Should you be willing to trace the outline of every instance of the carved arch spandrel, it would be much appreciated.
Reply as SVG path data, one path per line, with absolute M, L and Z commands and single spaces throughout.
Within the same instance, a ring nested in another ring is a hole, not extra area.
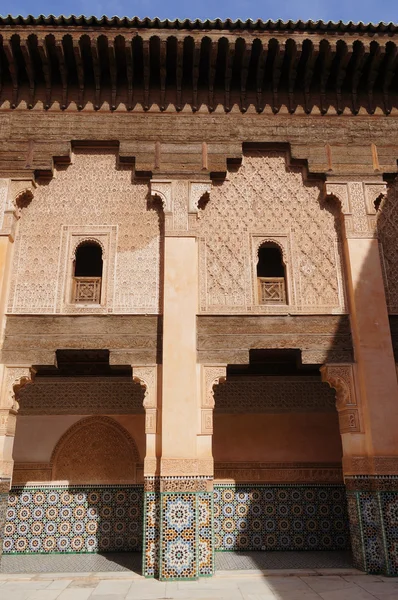
M 159 430 L 158 423 L 158 391 L 157 387 L 158 377 L 158 365 L 145 366 L 132 366 L 133 374 L 133 380 L 144 388 L 144 397 L 143 406 L 145 410 L 146 453 L 144 461 L 144 473 L 145 477 L 151 477 L 159 474 L 160 460 L 158 454 L 158 448 L 159 444 L 158 437 Z
M 340 204 L 342 218 L 345 225 L 345 233 L 348 238 L 363 238 L 376 237 L 376 200 L 385 197 L 387 192 L 387 186 L 385 182 L 381 181 L 373 181 L 369 182 L 357 181 L 335 181 L 331 180 L 326 182 L 326 195 L 337 200 Z
M 112 418 L 103 416 L 82 418 L 66 431 L 57 443 L 51 456 L 52 474 L 52 481 L 67 481 L 71 483 L 135 483 L 137 466 L 140 462 L 140 456 L 135 442 L 125 428 Z
M 225 365 L 202 365 L 202 387 L 201 410 L 201 435 L 213 435 L 213 412 L 215 404 L 214 395 L 214 386 L 226 382 L 227 366 Z
M 340 433 L 361 432 L 361 427 L 360 416 L 358 404 L 358 390 L 356 378 L 356 364 L 351 364 L 338 363 L 324 365 L 320 368 L 322 381 L 328 383 L 336 392 L 336 407 L 339 417 Z
M 1 398 L 0 403 L 0 408 L 8 409 L 17 412 L 19 409 L 19 404 L 17 398 L 18 392 L 27 385 L 33 382 L 36 373 L 32 366 L 5 366 L 4 369 Z

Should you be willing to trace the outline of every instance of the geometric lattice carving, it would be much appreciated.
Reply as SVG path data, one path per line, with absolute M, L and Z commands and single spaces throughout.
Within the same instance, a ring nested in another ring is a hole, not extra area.
M 360 420 L 357 402 L 357 393 L 355 364 L 339 364 L 328 364 L 321 367 L 322 381 L 327 382 L 330 386 L 336 390 L 336 406 L 339 416 L 340 433 L 348 433 L 361 431 Z
M 143 387 L 129 379 L 113 381 L 109 378 L 104 380 L 93 379 L 89 381 L 61 381 L 53 382 L 36 380 L 35 384 L 25 387 L 18 395 L 21 415 L 68 414 L 144 414 L 143 404 L 145 391 Z
M 55 448 L 51 460 L 53 467 L 53 480 L 61 481 L 65 480 L 75 483 L 134 483 L 136 479 L 136 464 L 139 460 L 139 455 L 134 442 L 125 429 L 112 419 L 107 417 L 88 417 L 73 425 L 61 438 Z
M 205 435 L 212 435 L 213 431 L 213 410 L 215 405 L 214 394 L 215 388 L 218 388 L 220 383 L 224 383 L 226 379 L 226 365 L 202 365 L 202 398 L 201 403 L 202 407 L 201 412 L 201 433 Z
M 77 230 L 83 226 L 94 231 L 106 226 L 108 231 L 117 226 L 117 238 L 115 268 L 108 276 L 114 280 L 114 292 L 106 311 L 120 313 L 157 313 L 159 308 L 159 249 L 160 241 L 159 218 L 156 210 L 147 206 L 147 184 L 132 181 L 131 166 L 116 164 L 116 152 L 109 149 L 88 149 L 76 148 L 73 163 L 66 167 L 58 167 L 56 175 L 47 185 L 37 185 L 34 198 L 27 208 L 23 208 L 15 248 L 9 302 L 9 311 L 15 313 L 53 313 L 63 308 L 57 305 L 57 292 L 65 280 L 69 257 L 66 253 L 60 258 L 63 228 L 72 224 Z M 79 312 L 79 306 L 71 307 L 70 312 Z
M 283 277 L 275 278 L 258 277 L 259 299 L 259 304 L 276 303 L 281 303 L 286 304 L 286 299 L 285 280 Z
M 292 377 L 242 376 L 238 378 L 228 379 L 223 385 L 214 387 L 215 413 L 266 413 L 335 412 L 335 393 L 315 377 Z
M 101 287 L 102 277 L 75 277 L 74 281 L 73 302 L 80 303 L 94 303 L 99 304 L 100 300 L 101 291 Z
M 377 215 L 377 228 L 381 254 L 382 264 L 384 268 L 384 273 L 388 310 L 390 314 L 398 314 L 398 246 L 397 242 L 398 234 L 398 178 L 388 188 L 387 194 L 384 200 L 380 205 Z
M 289 262 L 292 266 L 293 281 L 292 286 L 296 291 L 295 304 L 291 309 L 297 312 L 344 312 L 344 296 L 342 289 L 341 262 L 339 248 L 339 235 L 334 214 L 320 206 L 321 187 L 314 183 L 304 183 L 301 170 L 297 168 L 287 168 L 285 154 L 280 152 L 264 152 L 251 150 L 244 153 L 241 167 L 235 172 L 228 172 L 228 178 L 221 184 L 213 185 L 210 200 L 204 209 L 199 211 L 198 233 L 200 240 L 200 307 L 203 312 L 277 312 L 283 310 L 281 306 L 256 305 L 252 263 L 251 236 L 258 235 L 265 236 L 273 231 L 290 232 L 291 244 Z

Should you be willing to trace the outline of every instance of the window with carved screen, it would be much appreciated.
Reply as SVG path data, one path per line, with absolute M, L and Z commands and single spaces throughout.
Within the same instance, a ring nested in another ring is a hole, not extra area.
M 287 292 L 285 266 L 283 260 L 281 248 L 275 243 L 271 242 L 265 242 L 259 248 L 258 252 L 257 273 L 258 295 L 258 303 L 263 305 L 270 304 L 287 304 Z
M 101 245 L 93 241 L 88 241 L 80 243 L 76 250 L 74 265 L 74 271 L 72 291 L 72 302 L 84 304 L 100 304 L 101 300 L 101 293 L 103 269 L 103 260 Z

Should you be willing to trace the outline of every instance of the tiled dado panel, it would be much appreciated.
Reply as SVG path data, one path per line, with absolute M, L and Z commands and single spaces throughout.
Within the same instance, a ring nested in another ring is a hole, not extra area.
M 211 576 L 214 572 L 214 565 L 212 507 L 212 494 L 208 492 L 167 492 L 163 493 L 149 492 L 145 494 L 145 550 L 143 560 L 143 571 L 145 576 L 150 577 L 160 576 L 161 579 L 194 579 L 198 577 Z
M 366 490 L 362 491 L 348 491 L 348 500 L 354 563 L 356 567 L 369 573 L 382 573 L 392 576 L 398 576 L 398 492 L 387 490 Z
M 214 485 L 214 542 L 216 551 L 251 550 L 341 550 L 350 548 L 349 529 L 345 489 L 343 485 L 221 485 Z
M 112 486 L 78 485 L 80 486 L 50 486 L 14 487 L 9 494 L 4 533 L 3 554 L 24 553 L 77 552 L 137 551 L 142 549 L 143 497 L 143 485 Z

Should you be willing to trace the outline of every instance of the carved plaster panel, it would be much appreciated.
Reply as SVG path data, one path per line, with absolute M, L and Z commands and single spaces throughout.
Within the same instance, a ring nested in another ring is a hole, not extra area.
M 90 417 L 80 420 L 68 430 L 61 438 L 55 448 L 51 460 L 53 467 L 53 480 L 77 483 L 134 483 L 136 479 L 136 465 L 139 461 L 139 454 L 133 439 L 129 435 L 125 429 L 112 419 L 107 417 Z
M 110 277 L 114 278 L 114 294 L 107 309 L 117 313 L 157 313 L 159 309 L 159 280 L 160 240 L 159 215 L 155 208 L 147 206 L 147 185 L 133 181 L 130 166 L 117 164 L 116 152 L 109 149 L 75 149 L 73 164 L 58 167 L 54 178 L 48 183 L 37 186 L 33 200 L 28 207 L 22 209 L 14 256 L 8 310 L 12 313 L 55 313 L 57 306 L 58 282 L 64 279 L 62 251 L 63 227 L 84 227 L 96 230 L 100 227 L 117 227 L 117 235 L 115 267 Z
M 21 415 L 60 414 L 144 414 L 144 395 L 145 391 L 141 385 L 129 380 L 112 380 L 108 378 L 101 380 L 97 379 L 74 381 L 67 381 L 36 380 L 35 384 L 22 389 L 18 397 Z
M 233 482 L 292 483 L 341 483 L 343 478 L 341 464 L 309 463 L 272 463 L 250 462 L 229 462 L 227 463 L 215 463 L 215 473 L 214 477 L 216 482 Z
M 291 243 L 292 287 L 295 291 L 295 303 L 288 307 L 291 313 L 342 312 L 346 309 L 341 275 L 340 240 L 333 209 L 327 211 L 322 203 L 322 190 L 320 184 L 304 183 L 301 169 L 287 168 L 285 154 L 277 152 L 263 152 L 252 150 L 244 153 L 241 167 L 236 172 L 229 172 L 227 178 L 223 183 L 213 184 L 210 201 L 203 210 L 199 210 L 198 234 L 200 243 L 200 308 L 201 312 L 216 313 L 259 312 L 274 313 L 280 311 L 280 307 L 256 305 L 254 293 L 251 236 L 256 235 L 266 236 L 276 231 L 289 232 Z
M 194 475 L 213 476 L 214 466 L 213 459 L 203 459 L 191 458 L 193 459 L 185 458 L 161 458 L 161 476 L 189 476 Z
M 398 232 L 398 180 L 397 177 L 389 187 L 386 196 L 381 203 L 377 215 L 377 227 L 381 258 L 383 270 L 388 310 L 390 314 L 398 314 L 398 246 L 397 242 Z
M 264 413 L 335 412 L 335 393 L 315 377 L 294 377 L 244 376 L 233 379 L 227 379 L 226 383 L 214 388 L 215 413 Z
M 9 180 L 7 179 L 0 179 L 0 230 L 3 229 L 4 212 L 5 212 L 7 205 L 7 201 L 9 184 Z

